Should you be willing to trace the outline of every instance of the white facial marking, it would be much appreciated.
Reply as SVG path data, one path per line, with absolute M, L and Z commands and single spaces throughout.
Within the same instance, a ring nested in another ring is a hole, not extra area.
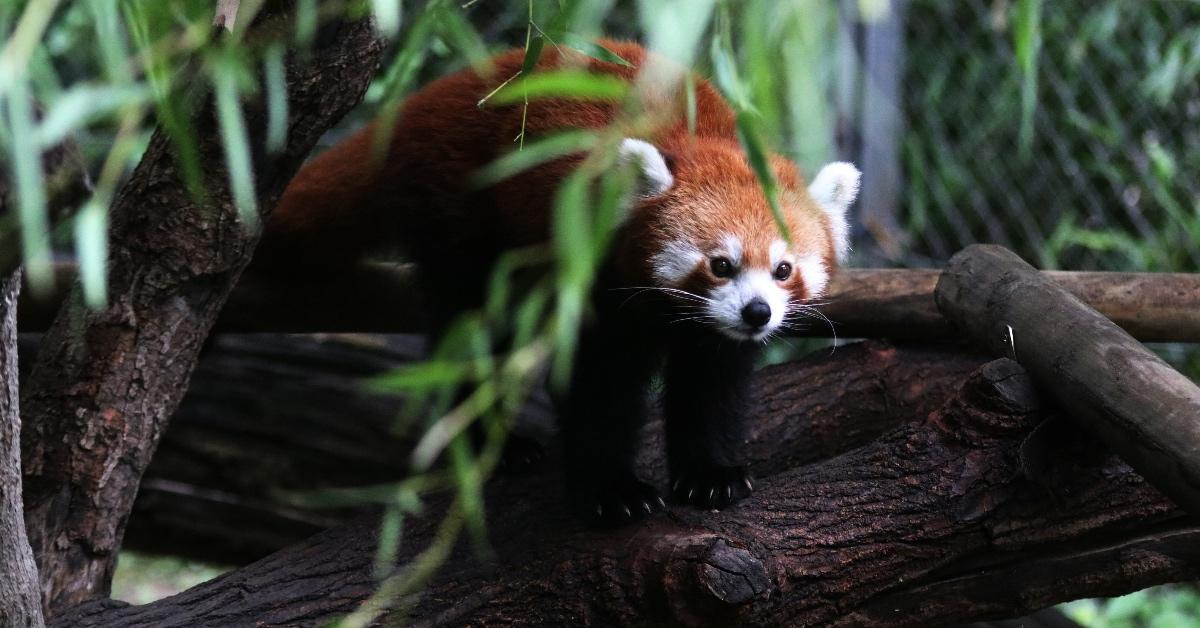
M 779 263 L 785 259 L 785 254 L 787 250 L 787 246 L 785 241 L 778 239 L 773 241 L 769 248 L 769 256 L 772 270 L 779 264 Z
M 836 162 L 824 166 L 813 180 L 808 189 L 810 196 L 819 205 L 829 218 L 835 253 L 838 260 L 843 260 L 849 250 L 849 227 L 846 217 L 849 207 L 858 196 L 861 174 L 853 164 L 845 162 Z
M 828 284 L 829 274 L 822 259 L 816 255 L 810 254 L 799 257 L 794 265 L 800 273 L 807 291 L 807 298 L 812 299 L 821 296 Z
M 641 178 L 638 190 L 638 195 L 643 198 L 656 196 L 670 189 L 674 183 L 674 179 L 659 149 L 644 140 L 629 138 L 625 138 L 618 148 L 618 161 L 622 164 L 630 163 L 638 165 L 641 170 Z
M 666 243 L 663 248 L 652 256 L 651 261 L 653 277 L 664 284 L 669 286 L 678 284 L 689 275 L 705 257 L 695 245 L 683 240 L 673 240 Z
M 780 287 L 767 270 L 749 270 L 738 274 L 734 279 L 723 284 L 714 289 L 709 296 L 711 300 L 708 306 L 709 313 L 714 319 L 719 330 L 726 335 L 737 340 L 759 340 L 774 332 L 783 321 L 787 308 L 789 296 L 788 291 Z M 753 327 L 745 323 L 742 317 L 742 308 L 757 298 L 762 299 L 770 307 L 771 315 L 767 323 L 761 327 Z
M 735 268 L 739 267 L 741 263 L 743 255 L 743 247 L 740 239 L 730 234 L 725 234 L 722 239 L 722 243 L 723 247 L 722 254 L 730 260 Z

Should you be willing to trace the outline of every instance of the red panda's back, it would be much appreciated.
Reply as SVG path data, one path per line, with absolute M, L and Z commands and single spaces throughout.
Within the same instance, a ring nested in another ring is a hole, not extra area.
M 372 250 L 402 242 L 418 262 L 434 262 L 451 251 L 473 264 L 484 263 L 501 250 L 547 240 L 551 201 L 561 179 L 577 163 L 578 157 L 563 158 L 524 172 L 483 191 L 470 184 L 476 171 L 517 146 L 516 138 L 524 127 L 527 141 L 563 128 L 603 128 L 618 116 L 620 103 L 553 99 L 531 101 L 526 112 L 521 104 L 478 106 L 481 99 L 521 70 L 525 52 L 518 48 L 493 58 L 490 72 L 461 71 L 438 80 L 415 93 L 404 104 L 395 124 L 386 157 L 375 151 L 376 122 L 306 163 L 286 190 L 269 223 L 260 255 L 286 267 L 299 263 L 336 268 L 353 263 Z M 546 71 L 570 64 L 582 64 L 591 72 L 615 75 L 632 81 L 646 62 L 646 51 L 634 42 L 601 41 L 634 67 L 596 60 L 570 50 L 546 47 L 537 70 Z M 697 80 L 697 135 L 734 138 L 733 114 L 711 85 Z M 668 124 L 661 126 L 656 141 L 688 133 L 680 92 L 655 105 L 670 108 Z

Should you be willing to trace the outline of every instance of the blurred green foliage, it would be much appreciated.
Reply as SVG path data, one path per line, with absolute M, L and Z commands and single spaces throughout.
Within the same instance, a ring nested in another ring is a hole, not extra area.
M 125 551 L 120 553 L 113 579 L 112 598 L 135 604 L 145 604 L 182 591 L 214 578 L 229 570 L 228 568 L 169 557 L 148 555 Z
M 938 262 L 970 242 L 985 241 L 1003 243 L 1043 267 L 1132 271 L 1196 271 L 1200 266 L 1200 156 L 1200 3 L 1165 0 L 1103 0 L 1092 2 L 963 1 L 913 0 L 906 23 L 908 41 L 903 108 L 907 124 L 904 146 L 906 224 L 918 255 Z M 1036 27 L 1029 25 L 1032 11 L 1037 11 Z M 1030 52 L 1039 56 L 1035 67 Z
M 1062 609 L 1068 617 L 1088 628 L 1187 628 L 1200 624 L 1200 594 L 1194 585 L 1168 585 L 1140 591 L 1123 596 L 1106 600 L 1082 600 L 1063 605 Z
M 52 248 L 74 248 L 89 304 L 105 303 L 108 208 L 157 126 L 169 134 L 187 186 L 200 203 L 207 193 L 190 113 L 204 97 L 215 98 L 230 189 L 249 229 L 255 216 L 252 152 L 240 105 L 246 98 L 265 97 L 269 113 L 265 150 L 278 150 L 287 140 L 286 62 L 302 62 L 324 24 L 340 15 L 373 12 L 379 30 L 393 38 L 382 68 L 361 106 L 323 142 L 330 143 L 369 118 L 394 116 L 403 97 L 433 78 L 467 66 L 481 67 L 490 52 L 524 46 L 528 68 L 546 46 L 569 46 L 609 61 L 611 53 L 593 43 L 597 34 L 636 39 L 713 79 L 737 111 L 740 138 L 757 165 L 767 149 L 784 153 L 810 172 L 839 154 L 834 92 L 863 77 L 846 75 L 859 45 L 852 25 L 887 16 L 888 0 L 841 3 L 824 0 L 428 0 L 297 0 L 292 19 L 272 37 L 245 39 L 244 34 L 264 0 L 243 0 L 231 33 L 216 36 L 213 0 L 0 0 L 0 153 L 19 202 L 16 215 L 0 215 L 0 240 L 19 232 L 27 270 L 34 286 L 48 282 Z M 901 113 L 906 124 L 901 158 L 906 180 L 900 203 L 915 262 L 938 262 L 971 241 L 999 241 L 1046 267 L 1196 271 L 1200 262 L 1200 81 L 1200 3 L 1165 0 L 1106 0 L 1066 3 L 1031 0 L 911 0 L 908 5 Z M 587 293 L 612 232 L 630 173 L 612 167 L 616 134 L 606 131 L 515 139 L 514 151 L 478 175 L 489 182 L 569 152 L 587 151 L 585 166 L 566 180 L 556 200 L 554 244 L 507 255 L 493 272 L 491 296 L 484 310 L 462 317 L 426 362 L 382 378 L 372 384 L 405 392 L 414 402 L 401 421 L 424 422 L 425 434 L 414 455 L 417 476 L 399 485 L 317 496 L 324 504 L 377 501 L 385 510 L 378 560 L 381 606 L 422 585 L 464 532 L 486 553 L 482 490 L 522 400 L 548 367 L 560 383 L 573 355 L 575 332 L 587 312 Z M 39 154 L 67 138 L 77 142 L 97 184 L 93 197 L 52 237 Z M 632 98 L 628 86 L 581 76 L 524 74 L 491 98 L 516 102 L 552 95 L 586 98 Z M 425 494 L 450 487 L 456 494 L 434 544 L 398 570 L 393 563 L 403 541 L 404 518 L 425 509 Z M 1165 346 L 1165 355 L 1200 374 L 1195 353 Z M 465 429 L 478 420 L 490 436 L 478 452 L 468 441 Z M 550 269 L 530 285 L 512 279 L 534 265 Z M 345 626 L 366 625 L 375 617 L 367 609 L 346 619 Z M 774 191 L 769 170 L 759 167 L 764 190 Z M 772 352 L 775 360 L 794 353 L 786 343 Z M 124 570 L 140 560 L 122 557 Z

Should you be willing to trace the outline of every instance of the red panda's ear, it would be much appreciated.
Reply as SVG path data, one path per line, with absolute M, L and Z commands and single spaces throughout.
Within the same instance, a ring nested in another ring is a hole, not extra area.
M 824 166 L 813 180 L 808 189 L 810 196 L 828 216 L 836 256 L 839 261 L 844 260 L 849 248 L 849 229 L 846 217 L 849 208 L 858 195 L 861 175 L 860 171 L 852 164 L 845 162 L 836 162 Z
M 637 196 L 644 198 L 653 197 L 665 192 L 674 185 L 674 177 L 662 152 L 655 146 L 643 140 L 631 138 L 625 138 L 618 148 L 618 162 L 622 164 L 634 164 L 638 169 L 638 177 Z

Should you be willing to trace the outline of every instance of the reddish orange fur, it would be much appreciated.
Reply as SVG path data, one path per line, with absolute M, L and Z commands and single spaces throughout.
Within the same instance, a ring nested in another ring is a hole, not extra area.
M 475 172 L 515 146 L 514 141 L 521 129 L 521 105 L 477 107 L 476 102 L 520 69 L 524 53 L 518 49 L 497 56 L 487 77 L 468 70 L 436 80 L 405 102 L 383 159 L 372 159 L 375 123 L 307 163 L 291 183 L 270 220 L 258 263 L 292 269 L 306 262 L 324 268 L 345 266 L 395 239 L 406 241 L 415 260 L 482 274 L 500 251 L 549 239 L 551 201 L 561 179 L 581 158 L 573 156 L 534 168 L 484 190 L 472 190 L 469 181 Z M 654 245 L 686 231 L 696 242 L 716 241 L 723 233 L 734 232 L 744 241 L 750 265 L 766 267 L 765 250 L 778 234 L 766 200 L 738 142 L 732 111 L 709 82 L 696 80 L 696 134 L 688 133 L 681 88 L 651 101 L 664 121 L 648 133 L 629 134 L 652 142 L 671 160 L 676 185 L 659 197 L 645 201 L 633 212 L 614 254 L 617 269 L 632 282 L 645 281 Z M 796 166 L 782 157 L 772 156 L 795 251 L 819 254 L 831 270 L 835 263 L 825 215 L 809 199 Z M 566 128 L 601 128 L 618 121 L 619 103 L 542 100 L 529 103 L 526 121 L 527 138 Z M 572 64 L 632 80 L 647 61 L 645 49 L 633 42 L 603 41 L 604 45 L 631 62 L 634 68 L 599 61 L 565 49 L 547 48 L 538 64 L 540 71 Z M 801 298 L 807 298 L 797 272 L 788 286 Z M 693 280 L 704 281 L 707 268 L 698 267 Z

